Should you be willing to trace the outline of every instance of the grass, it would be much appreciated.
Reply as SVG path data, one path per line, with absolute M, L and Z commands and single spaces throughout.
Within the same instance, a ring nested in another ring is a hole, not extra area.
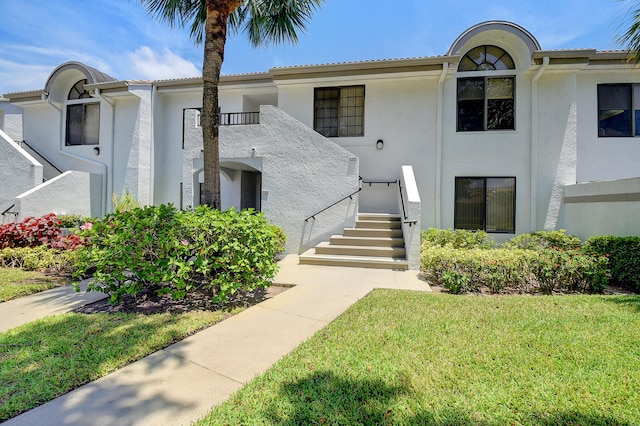
M 377 290 L 356 304 L 340 317 L 199 421 L 198 425 L 230 424 L 281 425 L 320 424 L 528 425 L 633 425 L 640 419 L 640 331 L 640 296 L 538 296 L 486 297 Z
M 98 314 L 88 315 L 71 313 L 43 318 L 0 334 L 0 422 L 57 397 L 88 382 L 92 381 L 181 339 L 238 311 L 229 312 L 197 311 L 179 314 L 138 315 L 134 314 Z
M 0 268 L 0 302 L 4 302 L 16 298 L 36 293 L 59 286 L 66 283 L 59 279 L 48 277 L 41 273 L 36 271 L 27 271 L 16 268 Z

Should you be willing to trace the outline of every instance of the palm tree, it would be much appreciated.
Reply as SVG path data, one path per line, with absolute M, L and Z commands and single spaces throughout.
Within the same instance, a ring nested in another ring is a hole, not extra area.
M 203 85 L 203 97 L 201 119 L 203 134 L 204 162 L 204 180 L 203 197 L 204 203 L 219 209 L 221 205 L 220 192 L 218 86 L 223 59 L 228 27 L 234 31 L 247 33 L 250 43 L 256 47 L 272 43 L 298 43 L 297 30 L 306 30 L 306 25 L 317 9 L 323 4 L 325 0 L 139 0 L 151 15 L 173 26 L 183 27 L 190 24 L 190 36 L 197 45 L 204 41 L 204 57 L 202 69 Z
M 621 31 L 615 41 L 619 45 L 624 47 L 630 55 L 630 59 L 636 63 L 640 62 L 640 2 L 636 1 L 634 5 L 629 9 L 624 18 L 623 24 L 620 25 Z

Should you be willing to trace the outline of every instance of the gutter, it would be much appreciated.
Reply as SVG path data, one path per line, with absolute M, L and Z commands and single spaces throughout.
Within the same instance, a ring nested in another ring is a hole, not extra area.
M 156 112 L 157 92 L 158 88 L 156 85 L 152 85 L 151 92 L 151 103 L 150 126 L 150 136 L 151 140 L 150 153 L 150 173 L 149 204 L 154 206 L 155 184 L 155 121 Z
M 549 56 L 545 56 L 540 67 L 532 80 L 531 109 L 531 136 L 530 155 L 531 159 L 530 170 L 530 222 L 529 231 L 535 231 L 537 223 L 537 198 L 538 158 L 538 147 L 539 143 L 538 126 L 538 81 L 548 66 L 550 61 Z

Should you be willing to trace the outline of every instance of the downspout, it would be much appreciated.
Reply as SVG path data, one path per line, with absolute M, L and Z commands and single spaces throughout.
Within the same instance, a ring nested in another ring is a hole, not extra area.
M 529 231 L 535 231 L 537 222 L 537 195 L 538 163 L 538 145 L 539 141 L 538 130 L 538 81 L 548 66 L 550 57 L 546 56 L 543 59 L 542 64 L 533 78 L 532 82 L 531 107 L 531 138 L 530 155 L 531 159 L 530 178 L 530 227 Z
M 155 176 L 155 118 L 156 110 L 157 88 L 156 84 L 152 84 L 151 99 L 151 114 L 150 121 L 151 119 L 150 127 L 151 125 L 150 134 L 151 141 L 150 164 L 150 177 L 149 200 L 149 204 L 154 205 Z
M 111 118 L 110 156 L 110 162 L 111 172 L 107 175 L 105 171 L 105 181 L 103 205 L 104 214 L 106 214 L 108 200 L 110 199 L 109 194 L 113 194 L 114 182 L 114 175 L 113 171 L 115 158 L 115 102 L 112 101 L 103 96 L 100 88 L 95 88 L 95 95 L 100 99 L 105 101 L 110 106 L 112 111 Z
M 444 62 L 442 66 L 442 70 L 438 80 L 437 103 L 437 114 L 436 137 L 436 154 L 435 177 L 435 228 L 441 228 L 441 203 L 442 159 L 443 121 L 443 113 L 444 103 L 443 88 L 444 80 L 448 71 L 449 66 L 448 62 Z

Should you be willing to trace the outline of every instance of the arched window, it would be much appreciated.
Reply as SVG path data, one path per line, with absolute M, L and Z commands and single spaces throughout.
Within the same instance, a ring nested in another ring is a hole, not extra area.
M 510 70 L 515 70 L 515 65 L 513 59 L 506 51 L 496 46 L 484 45 L 469 50 L 462 58 L 458 66 L 458 72 L 474 72 L 474 76 L 457 79 L 457 128 L 458 132 L 494 130 L 515 130 L 515 78 Z
M 506 51 L 496 46 L 489 45 L 485 45 L 474 48 L 466 53 L 461 60 L 458 66 L 458 72 L 473 71 L 491 71 L 515 69 L 514 61 Z
M 99 143 L 99 128 L 100 104 L 94 100 L 85 88 L 88 80 L 84 79 L 79 81 L 71 88 L 67 97 L 66 120 L 66 136 L 65 143 L 67 146 L 80 145 L 95 145 Z

